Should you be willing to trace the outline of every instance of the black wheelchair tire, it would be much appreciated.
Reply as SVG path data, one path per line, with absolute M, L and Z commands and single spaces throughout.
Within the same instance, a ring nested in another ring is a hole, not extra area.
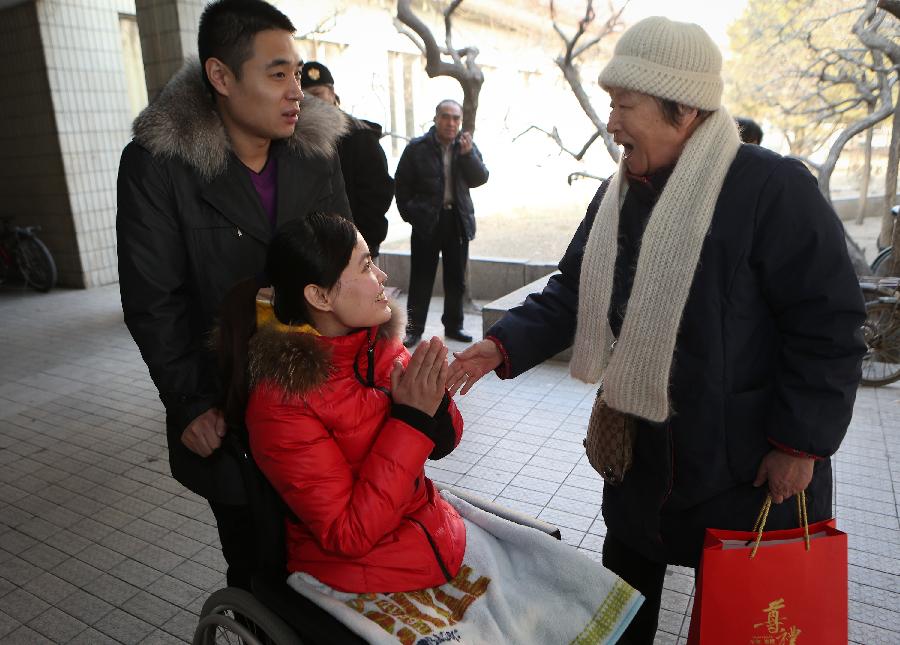
M 233 642 L 248 645 L 302 645 L 302 641 L 290 627 L 272 611 L 266 607 L 250 593 L 242 589 L 228 587 L 215 592 L 205 601 L 200 614 L 200 620 L 192 641 L 193 645 L 212 645 L 222 642 Z M 228 640 L 216 640 L 220 635 Z M 229 634 L 234 636 L 237 640 L 230 640 Z
M 35 237 L 20 237 L 15 252 L 15 257 L 18 268 L 26 283 L 35 290 L 41 292 L 48 292 L 54 287 L 57 281 L 57 268 L 51 254 L 42 241 Z

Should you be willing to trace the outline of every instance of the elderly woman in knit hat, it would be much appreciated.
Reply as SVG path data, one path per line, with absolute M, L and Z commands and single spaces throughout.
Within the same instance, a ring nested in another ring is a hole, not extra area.
M 494 369 L 500 378 L 513 378 L 572 345 L 571 375 L 589 383 L 601 383 L 590 423 L 614 413 L 633 425 L 633 462 L 623 476 L 607 477 L 601 509 L 607 528 L 602 561 L 648 598 L 622 642 L 653 643 L 666 564 L 697 566 L 706 527 L 750 530 L 768 492 L 774 500 L 767 527 L 773 529 L 797 526 L 797 504 L 781 503 L 805 490 L 810 522 L 830 517 L 832 477 L 829 457 L 838 449 L 851 417 L 864 347 L 859 331 L 864 318 L 863 301 L 847 255 L 841 225 L 804 165 L 757 146 L 741 145 L 733 118 L 722 105 L 721 53 L 701 27 L 654 16 L 625 31 L 598 81 L 612 98 L 608 129 L 623 150 L 618 172 L 601 185 L 555 274 L 543 291 L 512 310 L 488 331 L 485 339 L 460 353 L 451 368 L 448 386 L 464 393 L 484 374 Z

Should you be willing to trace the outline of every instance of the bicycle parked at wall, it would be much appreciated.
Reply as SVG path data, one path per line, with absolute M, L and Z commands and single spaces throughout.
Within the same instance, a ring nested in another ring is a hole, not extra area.
M 866 320 L 862 327 L 867 349 L 862 365 L 862 383 L 866 385 L 881 386 L 900 380 L 900 277 L 874 277 L 861 279 L 860 284 L 866 300 Z
M 11 217 L 0 218 L 0 280 L 1 285 L 17 274 L 22 277 L 26 285 L 40 292 L 47 292 L 55 286 L 57 279 L 57 268 L 51 253 L 35 233 L 41 229 L 35 226 L 20 227 L 11 225 Z
M 893 246 L 889 246 L 880 249 L 878 254 L 870 265 L 873 276 L 886 276 L 890 275 L 893 253 Z M 898 218 L 900 215 L 900 204 L 891 208 L 891 213 L 893 217 L 893 226 L 896 227 Z

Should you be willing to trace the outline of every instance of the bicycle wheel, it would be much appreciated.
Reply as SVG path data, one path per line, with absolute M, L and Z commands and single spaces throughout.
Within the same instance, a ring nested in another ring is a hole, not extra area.
M 246 645 L 301 645 L 301 641 L 294 631 L 272 611 L 263 605 L 250 593 L 241 589 L 229 587 L 214 592 L 204 604 L 200 614 L 200 621 L 193 638 L 193 645 L 241 644 Z
M 26 283 L 34 289 L 41 292 L 47 292 L 55 286 L 57 279 L 57 269 L 52 255 L 40 239 L 33 237 L 20 237 L 15 252 L 17 265 Z
M 862 363 L 862 384 L 877 386 L 889 384 L 900 379 L 900 305 L 897 301 L 892 302 L 874 301 L 866 305 L 867 316 L 863 329 L 867 350 Z
M 872 262 L 871 267 L 872 275 L 882 277 L 890 275 L 890 271 L 892 263 L 892 247 L 887 247 L 880 252 Z

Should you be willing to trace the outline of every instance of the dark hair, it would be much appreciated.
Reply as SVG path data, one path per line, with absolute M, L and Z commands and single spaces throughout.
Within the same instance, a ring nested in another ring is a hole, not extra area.
M 299 325 L 311 323 L 303 291 L 306 285 L 315 284 L 328 289 L 337 286 L 341 273 L 348 264 L 357 241 L 357 230 L 353 223 L 339 215 L 318 213 L 289 222 L 279 229 L 271 241 L 267 254 L 265 277 L 248 278 L 235 284 L 226 295 L 220 308 L 219 322 L 214 344 L 217 352 L 222 386 L 222 400 L 219 402 L 229 425 L 238 427 L 242 424 L 248 396 L 247 353 L 249 340 L 256 330 L 256 296 L 259 289 L 270 284 L 274 289 L 274 309 L 276 318 L 282 323 Z
M 752 119 L 744 117 L 738 117 L 736 120 L 738 127 L 741 140 L 745 143 L 760 144 L 763 137 L 763 132 L 760 126 Z
M 664 121 L 671 126 L 676 127 L 680 125 L 686 111 L 692 109 L 691 107 L 672 100 L 654 96 L 662 112 Z M 713 111 L 698 109 L 698 118 L 701 122 L 707 118 Z
M 453 99 L 444 99 L 437 104 L 435 108 L 435 117 L 439 114 L 441 107 L 446 104 L 453 104 L 457 106 L 462 112 L 463 106 L 459 102 Z
M 252 57 L 252 42 L 257 33 L 267 30 L 283 30 L 294 34 L 295 28 L 289 18 L 270 4 L 262 0 L 218 0 L 206 6 L 200 18 L 198 34 L 198 51 L 202 69 L 202 77 L 209 90 L 214 91 L 205 69 L 205 63 L 210 58 L 218 58 L 240 79 L 242 64 Z
M 335 286 L 349 261 L 357 241 L 357 231 L 353 224 L 339 215 L 317 213 L 308 217 L 298 219 L 280 228 L 272 240 L 267 254 L 266 273 L 274 288 L 274 311 L 277 319 L 284 324 L 306 324 L 311 323 L 303 291 L 306 285 L 315 284 L 329 289 Z

